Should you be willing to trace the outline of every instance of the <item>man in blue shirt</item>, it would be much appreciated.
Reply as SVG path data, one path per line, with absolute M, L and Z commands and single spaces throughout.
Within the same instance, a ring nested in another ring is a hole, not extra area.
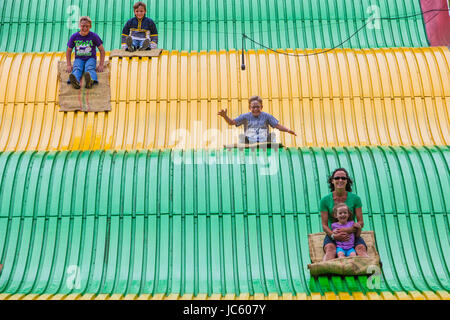
M 269 126 L 278 130 L 292 134 L 296 136 L 295 132 L 281 125 L 277 119 L 271 115 L 262 111 L 262 98 L 258 96 L 252 96 L 249 100 L 249 106 L 250 112 L 241 115 L 234 119 L 229 118 L 227 114 L 227 109 L 223 109 L 217 113 L 219 116 L 223 117 L 228 124 L 238 126 L 244 124 L 244 128 L 245 142 L 248 143 L 271 142 L 269 131 Z

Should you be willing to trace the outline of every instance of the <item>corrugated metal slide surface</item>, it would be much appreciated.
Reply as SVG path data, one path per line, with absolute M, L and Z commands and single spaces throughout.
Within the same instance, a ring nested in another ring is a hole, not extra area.
M 407 49 L 335 50 L 326 54 L 303 57 L 293 57 L 262 51 L 249 51 L 246 55 L 247 70 L 241 72 L 239 51 L 185 53 L 164 51 L 159 58 L 111 58 L 111 95 L 112 111 L 108 113 L 59 113 L 57 65 L 63 54 L 0 54 L 0 151 L 40 150 L 157 149 L 179 146 L 185 148 L 211 148 L 222 147 L 224 143 L 236 142 L 241 129 L 228 126 L 216 113 L 222 108 L 228 108 L 230 116 L 234 117 L 248 111 L 248 97 L 259 93 L 264 99 L 264 111 L 271 113 L 284 125 L 296 130 L 298 137 L 280 133 L 281 141 L 286 146 L 402 145 L 446 145 L 450 144 L 449 121 L 450 89 L 450 52 L 446 47 Z M 218 138 L 205 139 L 205 132 Z M 285 51 L 301 54 L 306 51 Z
M 272 48 L 332 48 L 349 38 L 367 23 L 369 24 L 341 46 L 345 48 L 407 47 L 426 47 L 428 43 L 419 1 L 373 0 L 352 1 L 336 0 L 322 0 L 318 1 L 302 0 L 234 0 L 230 1 L 206 0 L 147 0 L 147 13 L 157 24 L 161 48 L 168 50 L 202 50 L 241 49 L 243 33 Z M 18 2 L 14 0 L 1 0 L 0 5 L 0 51 L 19 52 L 31 52 L 64 51 L 70 35 L 78 31 L 77 21 L 81 15 L 89 15 L 94 23 L 92 31 L 98 33 L 104 41 L 104 47 L 108 50 L 120 47 L 120 36 L 125 22 L 134 16 L 132 7 L 135 0 L 112 1 L 108 0 L 24 0 Z M 260 49 L 259 47 L 247 41 L 246 48 Z M 377 20 L 377 18 L 408 17 L 410 18 Z
M 223 151 L 67 152 L 5 152 L 0 154 L 0 227 L 0 258 L 4 266 L 0 279 L 0 289 L 3 298 L 13 294 L 33 294 L 34 298 L 56 293 L 58 298 L 82 294 L 91 297 L 104 294 L 133 295 L 151 294 L 203 296 L 215 294 L 239 296 L 319 294 L 332 293 L 344 297 L 346 293 L 412 292 L 418 297 L 448 298 L 450 258 L 449 235 L 450 182 L 449 169 L 450 151 L 447 145 L 428 147 L 386 147 L 281 149 L 277 151 Z M 320 231 L 319 198 L 329 192 L 326 181 L 329 171 L 341 166 L 348 168 L 355 181 L 354 190 L 362 198 L 366 229 L 375 231 L 378 249 L 383 263 L 381 289 L 367 289 L 367 277 L 322 277 L 311 279 L 306 266 L 309 261 L 307 234 Z

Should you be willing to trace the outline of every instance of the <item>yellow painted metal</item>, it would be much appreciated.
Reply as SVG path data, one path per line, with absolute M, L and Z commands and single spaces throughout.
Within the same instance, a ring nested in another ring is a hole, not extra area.
M 417 291 L 410 291 L 409 294 L 412 298 L 414 300 L 426 300 L 425 296 L 419 292 Z
M 425 298 L 428 300 L 440 300 L 440 298 L 433 292 L 429 291 L 425 291 L 421 293 L 425 296 Z
M 266 296 L 260 293 L 253 295 L 249 295 L 248 293 L 244 293 L 238 296 L 231 294 L 224 296 L 220 294 L 214 294 L 209 296 L 206 294 L 198 294 L 196 297 L 191 294 L 169 294 L 171 295 L 157 294 L 154 295 L 146 294 L 139 295 L 135 294 L 128 294 L 125 296 L 118 294 L 111 295 L 107 294 L 72 294 L 66 295 L 62 294 L 50 295 L 46 294 L 44 295 L 32 294 L 28 295 L 18 294 L 14 295 L 4 294 L 0 294 L 0 300 L 95 300 L 179 300 L 273 300 L 426 300 L 449 300 L 450 294 L 445 291 L 432 292 L 428 291 L 423 292 L 413 291 L 409 292 L 396 292 L 393 294 L 390 292 L 382 292 L 379 294 L 375 292 L 368 292 L 365 294 L 361 292 L 355 292 L 351 295 L 347 292 L 327 292 L 322 295 L 319 293 L 313 293 L 309 296 L 304 293 L 295 295 L 289 294 L 279 295 L 275 293 L 271 293 Z
M 322 297 L 320 293 L 311 293 L 310 300 L 322 300 Z
M 338 295 L 339 299 L 342 300 L 353 300 L 353 297 L 347 292 L 340 292 Z
M 395 296 L 390 292 L 383 292 L 380 294 L 382 299 L 385 300 L 397 300 L 396 296 Z
M 290 293 L 283 293 L 281 299 L 284 300 L 292 300 L 294 299 L 292 294 Z
M 366 295 L 369 300 L 382 300 L 382 298 L 375 292 L 367 292 Z
M 199 294 L 193 298 L 195 299 L 193 300 L 206 300 L 208 298 L 207 294 Z
M 299 293 L 296 295 L 296 299 L 299 300 L 308 300 L 308 297 L 306 293 Z
M 274 293 L 269 293 L 267 299 L 272 300 L 279 300 L 280 298 L 278 294 Z
M 337 300 L 337 297 L 335 293 L 333 292 L 325 292 L 324 296 L 325 298 L 325 300 Z
M 134 300 L 139 296 L 136 294 L 128 294 L 124 296 L 123 299 L 124 300 Z
M 237 298 L 237 300 L 249 300 L 250 298 L 250 297 L 249 293 L 241 293 Z
M 74 294 L 70 294 L 65 297 L 64 300 L 91 300 L 94 295 L 95 294 L 88 294 L 82 295 L 79 293 L 72 293 Z
M 251 295 L 250 298 L 251 299 L 253 298 L 253 300 L 263 300 L 265 299 L 265 295 L 262 293 L 257 293 L 253 295 L 253 297 Z
M 365 293 L 359 292 L 353 292 L 352 295 L 355 300 L 368 300 L 368 298 L 363 294 Z
M 409 293 L 401 292 L 395 292 L 394 295 L 398 298 L 396 299 L 403 300 L 412 300 L 412 297 L 407 294 Z
M 436 294 L 441 298 L 439 299 L 446 300 L 450 300 L 450 296 L 449 292 L 443 291 L 437 291 Z
M 287 146 L 436 145 L 449 145 L 450 66 L 450 51 L 445 47 L 425 48 L 353 49 L 336 49 L 330 52 L 306 57 L 293 57 L 262 50 L 245 52 L 246 70 L 240 71 L 240 51 L 228 51 L 192 52 L 164 51 L 159 58 L 111 58 L 111 96 L 112 112 L 106 113 L 58 112 L 58 92 L 57 63 L 64 58 L 63 53 L 0 53 L 0 151 L 39 150 L 115 150 L 179 148 L 213 148 L 237 141 L 237 136 L 243 129 L 230 127 L 216 113 L 225 107 L 232 118 L 248 111 L 248 98 L 256 93 L 263 97 L 264 111 L 271 113 L 284 125 L 295 130 L 298 137 L 278 132 L 280 141 Z M 312 50 L 285 50 L 290 54 L 312 53 Z
M 171 293 L 173 294 L 169 294 L 166 299 L 167 300 L 178 300 L 180 297 L 181 296 L 177 293 Z
M 97 295 L 90 293 L 92 294 L 87 294 L 83 295 L 78 299 L 80 300 L 95 300 L 96 296 Z M 66 300 L 71 300 L 68 298 L 66 298 Z

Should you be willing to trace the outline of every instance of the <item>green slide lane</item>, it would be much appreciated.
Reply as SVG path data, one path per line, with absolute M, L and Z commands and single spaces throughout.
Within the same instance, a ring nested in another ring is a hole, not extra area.
M 370 20 L 371 22 L 341 47 L 351 48 L 406 47 L 420 47 L 429 46 L 420 7 L 420 1 L 372 0 L 353 1 L 341 0 L 225 0 L 147 0 L 147 16 L 155 20 L 159 35 L 159 47 L 169 50 L 225 50 L 242 48 L 242 34 L 244 33 L 256 41 L 272 48 L 330 48 L 338 45 L 350 37 Z M 78 31 L 77 22 L 80 16 L 89 15 L 94 22 L 93 31 L 100 35 L 107 50 L 119 48 L 121 31 L 126 21 L 134 16 L 132 7 L 136 0 L 113 1 L 109 0 L 1 0 L 0 5 L 0 51 L 17 52 L 31 52 L 64 51 L 68 40 L 71 34 Z M 247 40 L 246 49 L 259 49 L 260 46 Z M 405 17 L 418 14 L 409 18 L 376 20 L 381 17 Z
M 450 178 L 449 173 L 450 151 L 448 146 L 418 147 L 386 147 L 347 148 L 297 148 L 274 150 L 226 150 L 115 152 L 5 152 L 0 154 L 0 261 L 4 266 L 0 279 L 0 293 L 45 294 L 93 293 L 148 294 L 162 293 L 197 294 L 287 293 L 336 292 L 431 291 L 450 290 L 450 251 L 449 240 Z M 309 256 L 307 234 L 321 231 L 320 216 L 318 205 L 320 197 L 328 193 L 327 176 L 336 167 L 346 167 L 354 180 L 354 190 L 362 199 L 366 230 L 374 230 L 378 249 L 383 264 L 380 286 L 372 289 L 368 277 L 329 277 L 311 278 L 308 271 Z

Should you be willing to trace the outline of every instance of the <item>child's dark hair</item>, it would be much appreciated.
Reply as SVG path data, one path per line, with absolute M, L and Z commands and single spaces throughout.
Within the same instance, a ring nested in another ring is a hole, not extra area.
M 133 6 L 134 11 L 135 10 L 141 6 L 144 7 L 144 10 L 147 11 L 146 8 L 146 4 L 144 2 L 140 1 L 136 2 Z
M 346 208 L 349 215 L 348 220 L 348 221 L 352 220 L 353 215 L 351 211 L 347 205 L 345 203 L 341 202 L 339 203 L 337 203 L 333 208 L 333 217 L 337 222 L 337 210 L 340 208 Z
M 345 172 L 347 178 L 346 191 L 350 192 L 352 191 L 352 187 L 353 181 L 350 177 L 346 169 L 344 168 L 337 168 L 339 169 L 335 169 L 331 175 L 328 180 L 330 190 L 333 192 L 335 188 L 333 183 L 332 183 L 334 176 L 336 172 L 341 171 Z

